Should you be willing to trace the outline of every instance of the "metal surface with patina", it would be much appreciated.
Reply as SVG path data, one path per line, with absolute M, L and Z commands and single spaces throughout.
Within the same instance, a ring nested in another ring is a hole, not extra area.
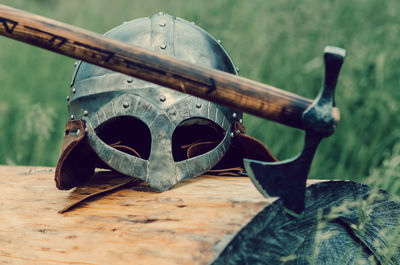
M 141 179 L 149 183 L 152 188 L 158 191 L 165 191 L 182 180 L 202 174 L 217 164 L 229 148 L 231 139 L 230 135 L 232 122 L 241 120 L 242 114 L 225 107 L 151 83 L 83 62 L 77 65 L 71 85 L 68 106 L 72 119 L 85 119 L 88 139 L 90 145 L 102 161 L 112 168 L 126 175 Z M 231 59 L 221 45 L 212 37 L 202 29 L 184 20 L 175 18 L 162 12 L 149 18 L 144 18 L 127 22 L 105 34 L 108 37 L 168 55 L 196 64 L 236 74 L 236 69 Z M 116 149 L 104 142 L 97 134 L 97 129 L 109 121 L 117 118 L 129 116 L 139 120 L 149 129 L 151 136 L 151 149 L 148 159 L 136 157 Z M 222 140 L 214 149 L 202 155 L 180 161 L 174 161 L 172 150 L 172 136 L 177 127 L 182 124 L 208 122 L 212 122 L 221 128 L 224 133 Z

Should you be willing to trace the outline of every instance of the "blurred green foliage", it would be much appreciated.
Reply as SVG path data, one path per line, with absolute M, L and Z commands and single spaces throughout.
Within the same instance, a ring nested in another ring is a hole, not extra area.
M 326 45 L 335 45 L 347 49 L 348 54 L 338 82 L 336 102 L 341 111 L 342 118 L 336 133 L 322 143 L 312 167 L 311 177 L 330 179 L 335 178 L 356 180 L 373 184 L 399 194 L 399 176 L 391 165 L 398 167 L 399 148 L 394 145 L 400 142 L 400 117 L 399 113 L 400 89 L 400 0 L 330 0 L 326 1 L 310 0 L 277 0 L 273 1 L 257 0 L 246 1 L 232 0 L 197 1 L 181 0 L 112 1 L 100 0 L 71 1 L 41 0 L 1 0 L 4 4 L 52 18 L 97 32 L 103 33 L 127 20 L 148 16 L 160 11 L 195 22 L 222 42 L 240 69 L 240 75 L 311 98 L 316 96 L 322 83 L 323 75 L 322 51 Z M 55 166 L 63 135 L 64 125 L 68 119 L 66 100 L 73 69 L 73 60 L 53 53 L 0 37 L 0 164 L 35 165 Z M 247 115 L 244 120 L 250 134 L 262 139 L 279 159 L 287 158 L 302 150 L 303 132 Z

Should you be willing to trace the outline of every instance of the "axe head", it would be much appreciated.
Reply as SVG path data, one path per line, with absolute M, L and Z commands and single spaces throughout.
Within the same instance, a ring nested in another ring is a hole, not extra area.
M 345 50 L 340 48 L 328 46 L 324 50 L 325 70 L 325 80 L 321 90 L 315 101 L 303 112 L 302 119 L 303 128 L 305 131 L 305 142 L 303 150 L 301 154 L 291 159 L 279 162 L 267 162 L 245 159 L 244 164 L 247 173 L 254 184 L 261 193 L 266 197 L 280 197 L 289 213 L 295 216 L 299 216 L 305 208 L 305 196 L 306 182 L 311 164 L 317 148 L 322 139 L 329 136 L 334 132 L 336 125 L 333 108 L 334 104 L 334 93 L 338 77 L 345 55 Z

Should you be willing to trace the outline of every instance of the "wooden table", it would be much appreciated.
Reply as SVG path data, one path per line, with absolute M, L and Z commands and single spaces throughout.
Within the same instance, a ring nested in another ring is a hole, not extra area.
M 143 185 L 121 190 L 85 204 L 81 207 L 61 215 L 56 212 L 63 207 L 89 193 L 103 189 L 120 181 L 125 177 L 110 173 L 98 174 L 94 180 L 86 186 L 67 191 L 60 191 L 56 189 L 54 181 L 54 168 L 16 167 L 0 166 L 0 264 L 208 264 L 213 261 L 234 235 L 273 199 L 264 199 L 246 177 L 211 177 L 203 176 L 184 182 L 163 193 L 149 192 Z

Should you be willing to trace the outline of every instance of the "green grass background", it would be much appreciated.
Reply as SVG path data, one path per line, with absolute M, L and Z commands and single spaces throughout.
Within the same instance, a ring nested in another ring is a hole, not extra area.
M 68 0 L 1 0 L 1 3 L 75 25 L 99 33 L 103 33 L 127 20 L 148 16 L 160 11 L 195 22 L 222 42 L 240 69 L 239 75 L 262 82 L 311 98 L 317 95 L 323 79 L 323 68 L 322 53 L 325 45 L 335 45 L 345 48 L 348 53 L 337 85 L 336 102 L 341 111 L 341 121 L 335 134 L 321 143 L 309 177 L 331 179 L 349 179 L 363 182 L 386 189 L 395 194 L 400 195 L 399 171 L 400 167 L 400 117 L 399 113 L 400 87 L 400 0 L 331 0 L 327 1 L 313 0 L 240 0 L 193 1 L 189 0 L 129 0 Z M 57 161 L 65 124 L 68 119 L 66 100 L 75 60 L 14 41 L 0 36 L 0 164 L 54 166 Z M 303 148 L 303 132 L 247 115 L 244 120 L 250 134 L 263 140 L 280 160 L 294 155 Z

